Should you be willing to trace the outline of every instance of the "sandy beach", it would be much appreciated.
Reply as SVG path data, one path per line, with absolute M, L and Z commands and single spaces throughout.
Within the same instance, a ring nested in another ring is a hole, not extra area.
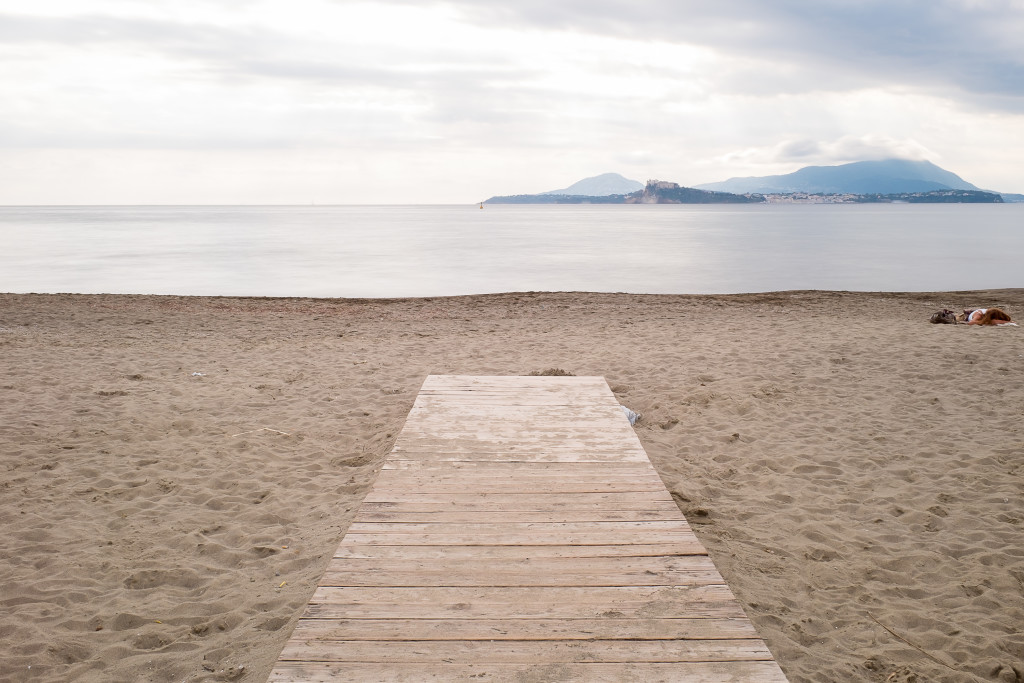
M 264 681 L 398 432 L 426 374 L 530 374 L 552 369 L 605 377 L 622 404 L 641 414 L 636 430 L 655 467 L 792 682 L 1024 681 L 1024 339 L 1021 329 L 928 324 L 929 315 L 942 307 L 999 306 L 1024 319 L 1024 290 L 911 294 L 816 292 L 697 296 L 536 293 L 405 300 L 262 299 L 103 295 L 0 295 L 0 523 L 0 681 Z

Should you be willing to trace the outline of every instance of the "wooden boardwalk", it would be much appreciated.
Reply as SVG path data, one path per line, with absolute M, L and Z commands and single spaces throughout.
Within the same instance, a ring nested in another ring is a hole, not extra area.
M 603 377 L 497 377 L 429 376 L 377 481 L 367 496 L 271 674 L 269 681 L 787 681 L 668 493 Z

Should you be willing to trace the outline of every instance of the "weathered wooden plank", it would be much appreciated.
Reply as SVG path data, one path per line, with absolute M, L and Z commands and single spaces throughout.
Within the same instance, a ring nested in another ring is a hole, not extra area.
M 467 486 L 503 486 L 512 493 L 522 492 L 524 488 L 512 489 L 518 482 L 531 486 L 544 486 L 554 489 L 562 486 L 579 487 L 584 486 L 617 487 L 627 491 L 632 490 L 649 491 L 654 487 L 665 487 L 661 480 L 649 476 L 627 475 L 602 480 L 594 477 L 561 475 L 543 476 L 539 475 L 522 477 L 494 475 L 473 475 L 430 473 L 413 473 L 409 470 L 392 470 L 381 471 L 377 483 L 381 488 L 438 486 L 445 487 L 454 485 Z
M 466 474 L 459 472 L 447 473 L 434 471 L 430 472 L 421 472 L 411 469 L 387 469 L 381 471 L 377 483 L 384 488 L 396 487 L 461 484 L 465 486 L 490 486 L 497 485 L 514 486 L 518 480 L 529 486 L 577 486 L 582 484 L 595 485 L 637 486 L 648 492 L 652 486 L 665 487 L 662 481 L 651 477 L 631 474 L 624 474 L 603 479 L 593 476 L 574 476 L 558 473 L 547 476 L 539 473 L 531 476 L 518 477 L 514 474 L 497 473 L 491 474 L 478 473 Z M 524 488 L 513 489 L 507 493 L 525 493 Z M 521 463 L 514 464 L 523 467 Z M 467 493 L 465 489 L 460 493 Z
M 469 397 L 461 394 L 447 395 L 442 391 L 420 396 L 416 401 L 417 406 L 430 406 L 442 403 L 446 405 L 506 405 L 516 407 L 531 407 L 540 412 L 550 406 L 583 405 L 600 405 L 590 400 L 583 394 L 564 396 L 506 396 L 496 392 L 491 394 L 478 393 Z
M 393 481 L 403 485 L 413 485 L 431 483 L 445 483 L 454 482 L 464 484 L 514 483 L 518 481 L 540 484 L 551 482 L 556 484 L 599 483 L 613 483 L 636 484 L 664 486 L 663 480 L 652 472 L 630 472 L 608 473 L 602 475 L 606 480 L 595 476 L 593 472 L 573 473 L 554 471 L 544 471 L 515 473 L 511 468 L 502 471 L 458 470 L 440 471 L 436 470 L 426 471 L 410 468 L 403 469 L 382 469 L 376 483 L 386 485 Z M 521 464 L 515 463 L 516 468 L 524 469 Z
M 296 639 L 329 641 L 384 640 L 419 641 L 454 640 L 621 640 L 732 639 L 758 638 L 757 634 L 750 622 L 744 619 L 695 619 L 691 618 L 631 619 L 614 618 L 568 619 L 302 619 L 294 631 Z
M 523 438 L 531 438 L 537 435 L 531 429 L 557 430 L 566 432 L 579 431 L 581 425 L 596 425 L 622 433 L 629 424 L 625 411 L 595 404 L 584 404 L 573 406 L 529 406 L 525 405 L 513 406 L 503 405 L 496 399 L 477 405 L 458 405 L 445 400 L 434 405 L 414 404 L 406 423 L 415 431 L 451 430 L 456 435 L 468 430 L 485 431 L 495 425 L 508 429 L 518 423 L 531 430 L 522 432 Z
M 535 398 L 549 398 L 560 401 L 579 396 L 588 400 L 595 401 L 605 398 L 605 389 L 596 384 L 561 382 L 555 387 L 549 382 L 530 383 L 522 382 L 508 385 L 493 384 L 489 386 L 469 385 L 431 386 L 424 384 L 418 394 L 418 398 L 451 395 L 458 399 L 470 400 L 480 396 L 507 394 L 511 400 Z
M 624 412 L 590 407 L 583 408 L 587 412 L 582 415 L 568 407 L 551 407 L 550 413 L 545 407 L 545 415 L 540 416 L 530 407 L 518 407 L 512 411 L 496 404 L 480 408 L 463 407 L 448 407 L 442 411 L 440 406 L 414 407 L 407 419 L 412 421 L 410 433 L 445 433 L 458 437 L 468 433 L 474 434 L 485 433 L 494 426 L 510 431 L 518 424 L 531 431 L 522 431 L 521 436 L 526 439 L 546 438 L 547 433 L 583 431 L 583 427 L 603 429 L 608 428 L 623 435 L 630 426 Z
M 563 404 L 570 405 L 579 400 L 598 402 L 606 398 L 597 384 L 589 386 L 578 383 L 562 383 L 554 387 L 548 382 L 539 382 L 534 384 L 524 383 L 506 386 L 493 385 L 488 387 L 476 386 L 422 387 L 417 398 L 428 398 L 438 396 L 451 396 L 455 400 L 478 401 L 481 397 L 498 396 L 505 396 L 513 403 L 519 400 L 548 399 Z
M 378 663 L 359 663 L 281 662 L 268 679 L 273 683 L 324 683 L 342 681 L 358 681 L 368 683 L 420 683 L 428 681 L 440 681 L 460 683 L 475 683 L 482 680 L 494 683 L 508 683 L 526 681 L 556 681 L 568 683 L 621 683 L 628 681 L 651 683 L 784 683 L 788 680 L 774 662 L 731 662 L 639 663 L 553 663 L 507 664 L 443 663 L 426 666 L 422 664 L 390 664 L 385 667 Z
M 531 664 L 539 661 L 573 663 L 670 662 L 763 661 L 772 659 L 771 654 L 760 639 L 735 640 L 648 640 L 626 641 L 617 640 L 565 641 L 433 641 L 427 647 L 420 641 L 343 641 L 291 640 L 282 652 L 281 659 L 288 661 L 423 663 L 441 663 L 457 660 L 478 664 L 491 663 Z
M 507 438 L 486 439 L 468 435 L 455 438 L 424 435 L 414 440 L 406 439 L 396 440 L 392 450 L 396 458 L 409 459 L 409 454 L 429 452 L 444 456 L 463 455 L 474 455 L 511 456 L 523 454 L 536 455 L 547 453 L 565 458 L 563 462 L 585 461 L 587 455 L 615 456 L 614 462 L 630 461 L 642 463 L 643 459 L 635 459 L 635 454 L 644 452 L 640 447 L 609 440 L 587 439 L 582 435 L 557 438 L 518 440 Z
M 585 521 L 595 521 L 599 519 L 598 515 L 646 515 L 650 518 L 684 521 L 679 519 L 679 512 L 666 508 L 645 509 L 640 502 L 623 501 L 611 509 L 603 508 L 600 501 L 588 502 L 566 502 L 546 508 L 541 500 L 516 500 L 485 498 L 477 499 L 445 500 L 439 495 L 422 494 L 423 500 L 400 501 L 396 500 L 373 501 L 366 504 L 366 509 L 357 511 L 359 515 L 381 513 L 421 514 L 444 513 L 469 516 L 469 521 L 488 521 L 494 516 L 505 514 L 505 521 L 532 521 L 531 517 L 549 516 L 554 521 L 571 521 L 575 518 Z M 672 501 L 661 501 L 661 505 L 668 506 Z
M 373 588 L 355 587 L 339 590 L 335 588 L 317 588 L 311 599 L 313 603 L 338 601 L 364 603 L 393 601 L 405 604 L 423 603 L 442 604 L 462 604 L 468 602 L 480 604 L 521 604 L 533 600 L 554 606 L 563 603 L 570 606 L 580 604 L 653 606 L 656 602 L 670 611 L 698 602 L 709 603 L 733 601 L 734 597 L 728 587 L 723 584 L 714 586 L 642 587 L 568 587 L 534 588 L 481 587 L 477 588 L 443 587 L 404 588 L 400 587 Z
M 306 618 L 492 619 L 497 618 L 652 618 L 671 617 L 745 619 L 745 614 L 726 585 L 655 587 L 353 587 L 338 588 L 321 587 L 316 590 L 307 608 Z
M 488 586 L 492 587 L 551 586 L 691 586 L 724 584 L 724 580 L 707 556 L 656 556 L 652 557 L 598 557 L 582 562 L 577 558 L 524 557 L 497 562 L 493 559 L 459 558 L 411 560 L 407 558 L 335 558 L 329 565 L 321 581 L 320 586 L 373 586 L 386 587 L 409 586 Z
M 550 391 L 552 384 L 552 377 L 541 375 L 488 375 L 448 374 L 446 375 L 431 375 L 426 378 L 423 385 L 424 389 L 451 386 L 466 386 L 470 387 L 483 386 L 488 388 L 506 386 L 529 385 L 537 384 Z M 555 378 L 559 385 L 591 385 L 610 392 L 603 377 L 597 376 L 581 376 L 569 375 Z
M 620 419 L 598 419 L 573 421 L 572 425 L 546 420 L 513 420 L 489 419 L 485 421 L 478 419 L 456 422 L 444 420 L 419 420 L 402 429 L 401 438 L 408 441 L 422 439 L 452 440 L 469 439 L 480 441 L 503 440 L 523 444 L 552 442 L 560 439 L 577 440 L 584 443 L 607 444 L 621 448 L 627 445 L 632 448 L 636 433 L 631 433 L 629 424 L 623 415 Z M 621 442 L 620 438 L 630 437 Z
M 451 376 L 431 376 L 424 381 L 419 394 L 425 396 L 436 394 L 454 393 L 460 397 L 470 397 L 479 394 L 512 393 L 514 397 L 533 396 L 547 396 L 562 397 L 579 393 L 592 399 L 614 396 L 600 377 L 565 377 L 554 380 L 549 377 L 537 377 L 485 376 L 460 378 Z
M 403 450 L 397 455 L 406 460 L 467 461 L 496 461 L 530 463 L 557 462 L 620 462 L 627 459 L 642 463 L 643 452 L 629 452 L 609 450 L 586 449 L 577 447 L 566 450 L 556 449 L 512 450 L 503 450 L 483 451 L 479 449 L 452 450 L 444 452 L 425 450 Z
M 417 504 L 442 503 L 452 509 L 530 510 L 587 509 L 643 509 L 647 506 L 661 502 L 672 503 L 671 495 L 665 490 L 659 492 L 563 493 L 537 494 L 531 492 L 521 493 L 419 493 L 402 496 L 400 492 L 371 490 L 363 503 L 394 503 Z
M 523 546 L 496 545 L 492 546 L 402 546 L 346 544 L 339 546 L 333 557 L 340 558 L 405 558 L 411 561 L 418 559 L 472 558 L 485 559 L 513 559 L 551 557 L 589 558 L 602 557 L 638 557 L 672 555 L 677 556 L 706 555 L 707 551 L 694 537 L 670 543 L 625 545 L 621 544 L 582 546 L 575 545 Z
M 690 533 L 690 529 L 684 521 L 676 520 L 625 521 L 535 522 L 521 522 L 512 520 L 498 522 L 482 523 L 477 522 L 463 523 L 405 523 L 383 522 L 353 522 L 349 529 L 349 534 L 380 534 L 391 533 L 410 534 L 471 535 L 478 533 L 485 535 L 504 534 L 515 534 L 526 532 L 543 535 L 548 534 L 603 532 L 624 534 L 623 539 L 629 539 L 637 532 L 675 532 Z
M 476 493 L 490 493 L 513 492 L 527 484 L 534 493 L 593 493 L 616 492 L 656 492 L 664 488 L 663 482 L 637 481 L 565 481 L 545 479 L 527 480 L 520 484 L 513 479 L 506 480 L 470 481 L 455 479 L 433 479 L 417 481 L 413 480 L 406 482 L 392 478 L 386 478 L 377 489 L 381 490 L 406 491 L 410 493 L 462 493 L 471 485 Z
M 715 566 L 707 555 L 647 555 L 643 556 L 603 556 L 588 558 L 584 563 L 573 557 L 545 556 L 534 557 L 524 556 L 497 561 L 493 558 L 476 557 L 426 558 L 390 557 L 368 557 L 334 558 L 328 565 L 326 572 L 354 571 L 393 572 L 398 571 L 411 572 L 415 571 L 432 572 L 453 570 L 463 572 L 487 572 L 497 576 L 531 570 L 542 573 L 565 571 L 579 573 L 588 572 L 597 575 L 607 571 L 620 572 L 715 571 Z M 719 576 L 717 583 L 724 583 Z
M 534 384 L 526 383 L 504 386 L 494 385 L 485 387 L 481 386 L 456 386 L 440 387 L 422 386 L 417 398 L 428 398 L 434 396 L 452 396 L 456 399 L 473 400 L 483 397 L 498 395 L 508 396 L 510 400 L 546 398 L 563 403 L 569 402 L 577 397 L 593 401 L 603 398 L 603 393 L 595 393 L 596 386 L 586 386 L 581 384 L 563 383 L 554 388 L 549 383 L 539 382 Z
M 554 380 L 549 377 L 507 376 L 468 376 L 464 378 L 434 375 L 426 378 L 419 393 L 426 396 L 435 393 L 455 392 L 460 396 L 471 396 L 477 393 L 494 393 L 511 392 L 514 396 L 547 395 L 563 396 L 578 392 L 592 398 L 613 395 L 600 377 L 565 377 Z M 521 390 L 528 389 L 528 393 Z
M 558 401 L 580 397 L 593 401 L 613 396 L 608 389 L 595 382 L 575 382 L 561 381 L 554 385 L 549 381 L 499 383 L 491 382 L 487 387 L 480 384 L 454 382 L 447 385 L 430 385 L 425 383 L 421 389 L 418 397 L 425 397 L 451 395 L 459 399 L 474 399 L 480 396 L 501 395 L 508 395 L 510 399 L 549 398 Z
M 584 461 L 553 461 L 540 463 L 525 469 L 517 461 L 462 461 L 426 460 L 404 461 L 397 454 L 393 454 L 382 471 L 391 476 L 460 476 L 484 479 L 507 476 L 514 477 L 541 478 L 545 476 L 577 478 L 597 477 L 610 479 L 621 477 L 649 478 L 658 475 L 641 461 L 592 463 Z M 597 475 L 593 470 L 599 468 L 608 468 Z
M 482 418 L 462 428 L 456 425 L 432 425 L 416 424 L 396 438 L 396 445 L 407 447 L 414 445 L 426 449 L 435 448 L 440 451 L 453 445 L 475 445 L 481 448 L 493 448 L 505 445 L 521 449 L 534 447 L 541 448 L 603 448 L 625 451 L 634 451 L 640 448 L 639 443 L 625 438 L 630 427 L 624 418 L 622 426 L 611 430 L 605 422 L 586 423 L 570 429 L 561 428 L 545 424 L 529 425 L 520 425 L 521 428 L 529 428 L 531 432 L 516 431 L 514 421 L 504 421 Z
M 527 482 L 547 479 L 574 481 L 590 479 L 601 481 L 634 480 L 649 480 L 654 477 L 664 481 L 650 470 L 644 472 L 635 469 L 643 466 L 642 461 L 632 460 L 593 461 L 581 460 L 564 460 L 530 461 L 528 467 L 524 467 L 524 460 L 518 459 L 521 454 L 515 454 L 504 459 L 473 460 L 473 454 L 439 453 L 440 458 L 424 459 L 418 453 L 408 460 L 393 453 L 382 467 L 381 474 L 387 477 L 399 478 L 404 476 L 424 478 L 436 477 L 449 478 L 459 477 L 469 481 L 481 481 L 522 478 Z M 572 473 L 565 470 L 574 466 L 578 472 Z M 602 472 L 595 471 L 605 467 L 609 468 Z M 574 454 L 577 458 L 587 454 Z M 492 456 L 499 455 L 491 453 L 485 455 Z
M 401 473 L 424 476 L 460 476 L 481 478 L 512 477 L 540 478 L 544 477 L 599 478 L 639 477 L 640 478 L 659 477 L 647 463 L 633 461 L 629 462 L 596 463 L 578 462 L 555 462 L 538 463 L 526 469 L 518 462 L 438 461 L 434 460 L 404 461 L 393 455 L 387 460 L 383 471 L 397 477 Z
M 534 586 L 543 587 L 574 586 L 637 586 L 716 585 L 725 582 L 716 570 L 690 570 L 638 571 L 608 570 L 598 575 L 585 570 L 550 572 L 525 568 L 517 572 L 508 571 L 496 572 L 482 570 L 476 571 L 451 568 L 446 570 L 378 571 L 327 570 L 320 582 L 321 586 L 411 587 L 424 586 L 436 586 L 471 587 L 475 586 L 512 587 Z
M 690 534 L 682 531 L 676 532 L 659 531 L 661 532 L 637 532 L 631 535 L 627 542 L 622 542 L 621 533 L 588 533 L 584 532 L 540 534 L 535 532 L 528 532 L 512 534 L 403 534 L 399 533 L 389 534 L 350 533 L 345 536 L 341 545 L 429 545 L 441 546 L 462 545 L 467 546 L 486 545 L 515 545 L 532 546 L 555 545 L 608 545 L 617 543 L 625 545 L 632 543 L 641 544 L 664 543 L 689 539 Z
M 582 423 L 613 421 L 616 425 L 629 423 L 622 408 L 601 403 L 578 403 L 574 405 L 549 405 L 540 409 L 530 406 L 504 405 L 490 401 L 473 405 L 464 403 L 460 405 L 446 401 L 435 401 L 433 405 L 414 404 L 409 414 L 415 425 L 429 424 L 459 427 L 463 425 L 479 425 L 481 420 L 513 423 L 514 422 L 548 424 L 561 427 L 568 425 L 575 427 Z
M 565 522 L 588 521 L 612 521 L 683 520 L 682 516 L 677 509 L 669 510 L 627 510 L 621 511 L 589 510 L 533 511 L 477 511 L 447 510 L 442 506 L 439 510 L 425 511 L 379 508 L 368 509 L 360 507 L 355 518 L 354 522 L 401 522 L 424 523 L 442 522 L 451 523 L 480 522 Z
M 310 602 L 302 618 L 338 619 L 342 618 L 359 619 L 365 618 L 380 619 L 441 619 L 458 617 L 471 619 L 528 618 L 599 618 L 603 613 L 629 619 L 663 616 L 669 617 L 684 615 L 689 618 L 734 619 L 745 619 L 746 615 L 734 598 L 713 602 L 693 602 L 671 613 L 667 611 L 650 613 L 651 605 L 618 604 L 612 605 L 580 603 L 570 605 L 535 602 L 489 604 L 453 603 L 449 605 L 377 602 L 370 604 L 344 602 L 339 596 L 333 596 L 331 602 Z
M 434 401 L 430 406 L 418 402 L 411 408 L 408 419 L 417 424 L 452 424 L 459 425 L 483 420 L 490 421 L 535 421 L 553 424 L 563 424 L 571 421 L 574 425 L 583 421 L 604 420 L 627 421 L 625 413 L 621 408 L 601 403 L 585 403 L 573 405 L 548 405 L 539 409 L 533 406 L 516 406 L 490 402 L 483 404 L 466 404 L 456 405 L 446 401 Z
M 511 438 L 501 439 L 486 439 L 467 436 L 462 436 L 458 438 L 432 437 L 425 435 L 415 440 L 408 439 L 396 440 L 392 450 L 398 458 L 409 459 L 410 453 L 435 453 L 439 455 L 503 455 L 510 456 L 520 454 L 537 455 L 549 451 L 554 455 L 563 456 L 566 463 L 586 459 L 582 456 L 593 454 L 619 456 L 614 461 L 621 462 L 643 450 L 630 444 L 617 443 L 611 440 L 590 440 L 580 436 L 575 438 L 515 440 Z

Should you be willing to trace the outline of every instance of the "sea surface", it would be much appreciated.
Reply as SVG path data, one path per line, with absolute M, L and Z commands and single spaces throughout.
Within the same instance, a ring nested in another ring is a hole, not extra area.
M 441 296 L 514 291 L 586 291 L 646 293 L 733 293 L 804 289 L 871 291 L 926 291 L 1024 287 L 1024 204 L 980 205 L 584 205 L 346 206 L 140 206 L 0 207 L 0 292 L 349 297 Z

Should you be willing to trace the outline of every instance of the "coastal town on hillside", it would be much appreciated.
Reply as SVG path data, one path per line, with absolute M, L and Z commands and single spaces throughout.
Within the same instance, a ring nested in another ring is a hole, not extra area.
M 851 193 L 817 194 L 801 192 L 762 195 L 764 203 L 777 204 L 848 204 L 871 203 L 1000 203 L 1004 201 L 1000 195 L 987 192 L 964 190 L 940 190 L 936 191 L 887 194 L 855 194 Z

